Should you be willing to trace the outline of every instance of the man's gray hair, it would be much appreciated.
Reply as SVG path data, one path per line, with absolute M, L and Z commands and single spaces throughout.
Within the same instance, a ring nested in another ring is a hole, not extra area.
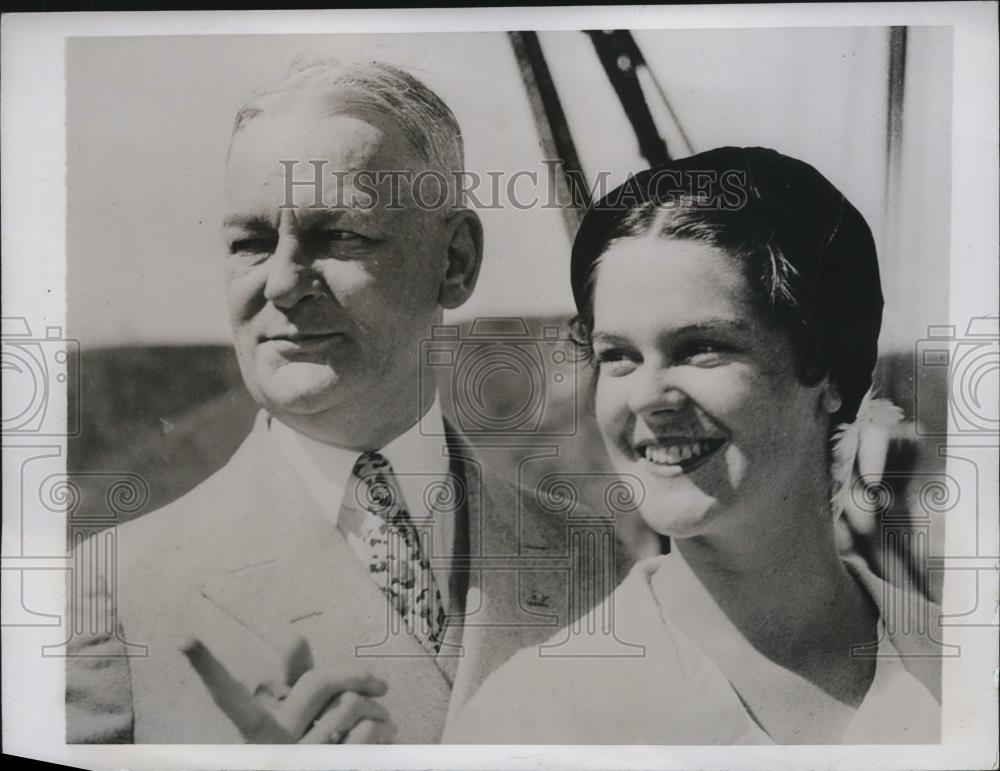
M 464 171 L 464 149 L 460 128 L 454 114 L 439 96 L 418 79 L 401 68 L 378 62 L 344 64 L 327 57 L 297 58 L 285 79 L 273 86 L 256 92 L 237 114 L 233 129 L 233 138 L 255 117 L 302 105 L 310 105 L 330 115 L 354 109 L 372 110 L 382 115 L 399 127 L 421 157 L 430 167 L 440 169 L 452 184 L 455 175 Z

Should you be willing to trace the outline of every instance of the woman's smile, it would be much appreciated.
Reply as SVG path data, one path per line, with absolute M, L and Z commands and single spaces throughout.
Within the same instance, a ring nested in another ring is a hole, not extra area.
M 661 476 L 676 476 L 686 473 L 690 473 L 702 465 L 723 447 L 725 440 L 705 438 L 698 439 L 663 437 L 644 439 L 633 446 L 632 451 L 636 460 L 649 466 L 651 473 Z

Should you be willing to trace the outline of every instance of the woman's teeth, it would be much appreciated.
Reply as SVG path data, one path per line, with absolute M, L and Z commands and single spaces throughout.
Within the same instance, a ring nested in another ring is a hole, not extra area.
M 645 460 L 656 465 L 678 465 L 687 461 L 698 459 L 709 452 L 716 446 L 717 442 L 689 442 L 691 443 L 660 445 L 647 445 L 643 448 Z

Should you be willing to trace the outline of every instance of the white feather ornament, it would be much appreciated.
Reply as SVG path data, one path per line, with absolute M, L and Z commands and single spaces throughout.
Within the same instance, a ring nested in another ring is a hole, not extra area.
M 839 424 L 832 435 L 831 470 L 832 483 L 831 498 L 832 512 L 835 518 L 843 514 L 850 501 L 856 468 L 860 467 L 861 476 L 869 483 L 876 483 L 883 470 L 892 428 L 904 418 L 903 410 L 887 399 L 874 398 L 871 388 L 862 399 L 856 418 L 852 423 Z

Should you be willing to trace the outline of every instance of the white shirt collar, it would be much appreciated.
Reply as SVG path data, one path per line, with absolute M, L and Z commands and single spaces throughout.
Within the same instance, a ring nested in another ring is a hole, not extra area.
M 443 417 L 437 395 L 427 413 L 413 426 L 380 450 L 392 465 L 401 491 L 411 516 L 419 519 L 428 516 L 427 501 L 444 484 L 449 484 L 449 461 Z M 338 525 L 350 476 L 361 453 L 327 444 L 301 434 L 272 417 L 269 430 L 279 449 L 302 479 L 321 512 L 334 526 Z M 454 512 L 434 514 L 431 556 L 436 584 L 447 608 L 450 601 L 450 559 L 453 554 L 456 528 Z M 352 542 L 360 560 L 364 561 L 369 557 Z
M 381 452 L 390 462 L 398 474 L 433 474 L 442 476 L 448 472 L 448 456 L 443 417 L 440 406 L 439 399 L 437 395 L 426 413 L 416 424 L 385 446 Z M 410 505 L 417 505 L 417 501 L 411 501 L 407 498 Z M 401 478 L 400 482 L 401 486 L 405 480 Z M 404 485 L 404 497 L 406 493 Z
M 276 418 L 271 418 L 269 431 L 282 453 L 301 476 L 324 513 L 335 525 L 339 518 L 340 508 L 347 482 L 361 453 L 322 442 L 292 429 Z M 434 402 L 422 418 L 405 432 L 385 446 L 381 452 L 392 465 L 404 497 L 410 509 L 422 509 L 424 493 L 428 486 L 445 478 L 448 472 L 449 458 L 447 449 L 443 416 L 440 407 L 439 398 L 435 397 Z

